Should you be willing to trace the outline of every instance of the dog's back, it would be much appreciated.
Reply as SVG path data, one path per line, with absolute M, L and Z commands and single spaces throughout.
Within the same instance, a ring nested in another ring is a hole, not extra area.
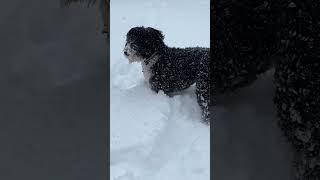
M 204 62 L 209 60 L 209 48 L 203 48 L 199 47 L 191 48 L 172 48 L 168 47 L 163 50 L 157 62 L 152 68 L 154 75 L 151 81 L 156 81 L 152 83 L 159 85 L 158 88 L 166 93 L 174 92 L 182 90 L 187 88 L 194 84 L 196 80 L 200 64 L 209 64 Z

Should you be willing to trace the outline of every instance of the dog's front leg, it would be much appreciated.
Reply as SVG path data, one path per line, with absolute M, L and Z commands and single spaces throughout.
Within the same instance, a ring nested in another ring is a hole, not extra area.
M 153 91 L 157 93 L 161 90 L 163 93 L 169 97 L 173 97 L 173 95 L 169 93 L 165 87 L 162 87 L 165 85 L 160 84 L 160 82 L 155 79 L 150 80 L 152 79 L 149 80 L 150 89 Z
M 150 78 L 148 82 L 151 90 L 157 93 L 158 93 L 161 87 L 161 86 L 157 78 L 157 77 L 154 76 Z

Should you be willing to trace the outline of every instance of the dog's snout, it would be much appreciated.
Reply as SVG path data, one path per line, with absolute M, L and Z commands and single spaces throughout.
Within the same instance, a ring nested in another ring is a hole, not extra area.
M 126 52 L 128 51 L 124 51 L 124 55 L 127 56 L 128 56 L 130 55 Z

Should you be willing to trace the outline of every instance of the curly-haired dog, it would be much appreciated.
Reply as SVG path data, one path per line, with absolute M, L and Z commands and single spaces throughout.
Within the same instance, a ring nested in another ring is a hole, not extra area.
M 197 100 L 202 110 L 202 118 L 204 122 L 209 123 L 209 54 L 209 48 L 194 47 L 192 48 L 178 48 L 168 47 L 164 42 L 164 36 L 161 31 L 155 29 L 150 27 L 133 27 L 127 34 L 127 39 L 123 54 L 128 58 L 129 62 L 141 62 L 144 76 L 146 80 L 149 84 L 152 90 L 156 92 L 161 91 L 168 95 L 186 89 L 196 82 L 196 90 Z
M 223 0 L 217 2 L 214 8 L 216 12 L 216 24 L 214 31 L 216 31 L 216 39 L 212 47 L 213 57 L 212 75 L 213 93 L 232 91 L 238 88 L 251 84 L 257 77 L 257 75 L 264 72 L 272 67 L 275 67 L 274 81 L 276 90 L 274 98 L 274 102 L 279 120 L 279 125 L 285 135 L 296 151 L 295 156 L 295 168 L 296 180 L 316 180 L 320 179 L 320 35 L 320 2 L 316 1 L 288 0 L 252 0 L 248 1 L 234 0 Z M 281 58 L 274 58 L 274 54 L 280 57 Z M 276 62 L 271 59 L 278 59 Z

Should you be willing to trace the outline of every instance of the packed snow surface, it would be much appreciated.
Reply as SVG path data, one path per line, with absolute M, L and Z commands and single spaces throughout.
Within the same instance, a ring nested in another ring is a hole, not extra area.
M 129 29 L 136 26 L 153 27 L 162 31 L 165 36 L 165 42 L 168 46 L 181 47 L 196 46 L 209 47 L 210 37 L 210 19 L 209 0 L 196 1 L 190 0 L 163 1 L 155 0 L 139 0 L 135 1 L 125 0 L 112 0 L 110 5 L 111 13 L 111 44 L 110 48 L 111 56 L 110 61 L 111 119 L 110 146 L 111 150 L 110 159 L 110 180 L 161 180 L 165 179 L 210 180 L 210 131 L 208 126 L 200 123 L 201 112 L 196 100 L 193 87 L 171 98 L 162 93 L 156 93 L 150 90 L 143 77 L 141 65 L 137 63 L 129 64 L 122 51 L 125 44 L 125 36 Z

